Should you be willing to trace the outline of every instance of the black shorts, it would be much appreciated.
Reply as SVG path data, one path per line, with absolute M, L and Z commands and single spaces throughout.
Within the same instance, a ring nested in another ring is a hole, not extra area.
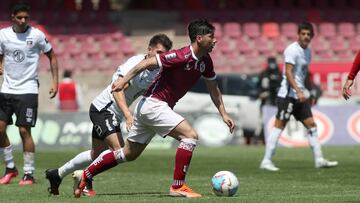
M 297 100 L 293 98 L 283 98 L 277 97 L 276 102 L 278 109 L 276 116 L 276 118 L 283 121 L 287 121 L 289 120 L 291 115 L 293 115 L 297 121 L 303 121 L 306 119 L 310 117 L 312 117 L 311 107 L 309 103 L 310 102 L 300 102 Z
M 15 112 L 16 117 L 16 121 L 15 126 L 27 126 L 34 127 L 36 123 L 38 106 L 38 94 L 12 94 L 0 93 L 0 120 L 5 121 L 9 125 L 13 124 L 12 116 Z
M 95 106 L 91 104 L 89 111 L 90 118 L 93 124 L 92 135 L 92 137 L 97 139 L 104 140 L 107 136 L 111 134 L 120 132 L 120 124 L 116 118 L 115 114 L 114 114 L 110 111 L 109 111 L 105 108 L 100 111 L 97 110 Z

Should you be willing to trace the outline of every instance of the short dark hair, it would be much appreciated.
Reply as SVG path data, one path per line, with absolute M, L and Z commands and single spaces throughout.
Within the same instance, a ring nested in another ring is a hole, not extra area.
M 154 35 L 150 40 L 149 43 L 149 47 L 153 47 L 157 45 L 157 44 L 161 44 L 166 50 L 167 51 L 169 51 L 172 47 L 173 42 L 171 41 L 167 35 L 163 34 L 156 34 L 158 35 Z
M 299 24 L 298 27 L 298 34 L 300 34 L 301 30 L 309 30 L 312 37 L 313 35 L 314 37 L 314 30 L 313 25 L 309 22 L 303 22 Z
M 63 78 L 71 78 L 72 76 L 72 71 L 67 69 L 68 70 L 65 70 L 63 74 Z
M 215 27 L 205 19 L 197 19 L 190 22 L 190 24 L 188 26 L 188 34 L 191 41 L 191 43 L 195 42 L 197 34 L 198 35 L 204 35 L 212 33 L 216 32 L 215 31 Z
M 17 3 L 13 6 L 12 10 L 12 14 L 15 15 L 19 12 L 30 12 L 31 8 L 29 4 L 25 2 L 22 1 Z

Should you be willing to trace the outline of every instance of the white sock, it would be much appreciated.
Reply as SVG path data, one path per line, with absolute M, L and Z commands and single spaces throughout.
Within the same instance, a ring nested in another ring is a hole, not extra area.
M 321 146 L 318 140 L 317 128 L 315 127 L 308 129 L 308 136 L 309 144 L 313 152 L 314 159 L 315 161 L 323 158 L 321 147 Z
M 87 166 L 92 163 L 91 152 L 91 150 L 90 150 L 79 153 L 78 155 L 77 155 L 72 159 L 59 168 L 58 171 L 60 177 L 63 178 L 76 170 L 81 169 Z
M 273 129 L 270 134 L 266 141 L 266 147 L 265 156 L 264 154 L 263 162 L 270 161 L 272 160 L 272 156 L 274 155 L 276 148 L 277 143 L 280 135 L 282 131 L 282 129 L 277 128 L 273 128 Z
M 24 164 L 23 171 L 24 169 L 24 174 L 34 174 L 35 167 L 34 154 L 33 152 L 24 152 L 23 154 Z
M 13 168 L 15 167 L 15 163 L 13 158 L 12 149 L 12 145 L 10 145 L 4 148 L 0 148 L 0 154 L 3 158 L 5 165 L 8 168 Z
M 114 150 L 114 154 L 118 163 L 122 163 L 127 161 L 124 153 L 123 148 L 120 149 L 115 151 Z

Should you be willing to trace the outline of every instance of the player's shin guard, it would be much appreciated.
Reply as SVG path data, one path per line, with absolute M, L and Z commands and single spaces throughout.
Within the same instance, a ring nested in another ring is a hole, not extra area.
M 15 166 L 14 160 L 12 152 L 12 145 L 9 145 L 9 146 L 2 148 L 0 148 L 0 155 L 2 156 L 5 163 L 6 168 L 14 168 Z
M 89 180 L 90 179 L 98 174 L 111 168 L 116 166 L 118 163 L 114 151 L 109 150 L 105 150 L 107 151 L 102 152 L 91 164 L 89 167 L 84 170 L 84 172 Z
M 194 150 L 196 146 L 196 141 L 197 140 L 188 138 L 186 139 L 182 139 L 177 149 L 175 160 L 175 166 L 173 178 L 173 182 L 172 187 L 175 188 L 179 188 L 184 184 L 185 180 L 186 173 L 188 169 L 192 156 Z
M 91 152 L 91 150 L 89 150 L 80 153 L 73 158 L 58 169 L 58 173 L 60 177 L 60 178 L 64 178 L 67 175 L 75 171 L 76 170 L 82 169 L 92 163 Z
M 317 128 L 315 127 L 308 129 L 308 138 L 310 146 L 311 147 L 313 152 L 314 158 L 315 161 L 323 158 L 323 156 L 320 143 L 318 139 Z

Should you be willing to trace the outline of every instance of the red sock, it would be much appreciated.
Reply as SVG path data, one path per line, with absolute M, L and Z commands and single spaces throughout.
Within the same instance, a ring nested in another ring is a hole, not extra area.
M 90 179 L 98 174 L 111 168 L 117 165 L 118 164 L 116 160 L 116 158 L 113 151 L 107 150 L 106 153 L 102 154 L 86 169 L 84 171 L 87 177 Z
M 191 142 L 186 142 L 182 141 L 177 149 L 175 160 L 175 166 L 173 178 L 173 182 L 172 187 L 175 188 L 179 188 L 184 184 L 185 180 L 186 173 L 188 169 L 192 156 L 194 148 L 195 148 L 196 144 L 195 140 Z

